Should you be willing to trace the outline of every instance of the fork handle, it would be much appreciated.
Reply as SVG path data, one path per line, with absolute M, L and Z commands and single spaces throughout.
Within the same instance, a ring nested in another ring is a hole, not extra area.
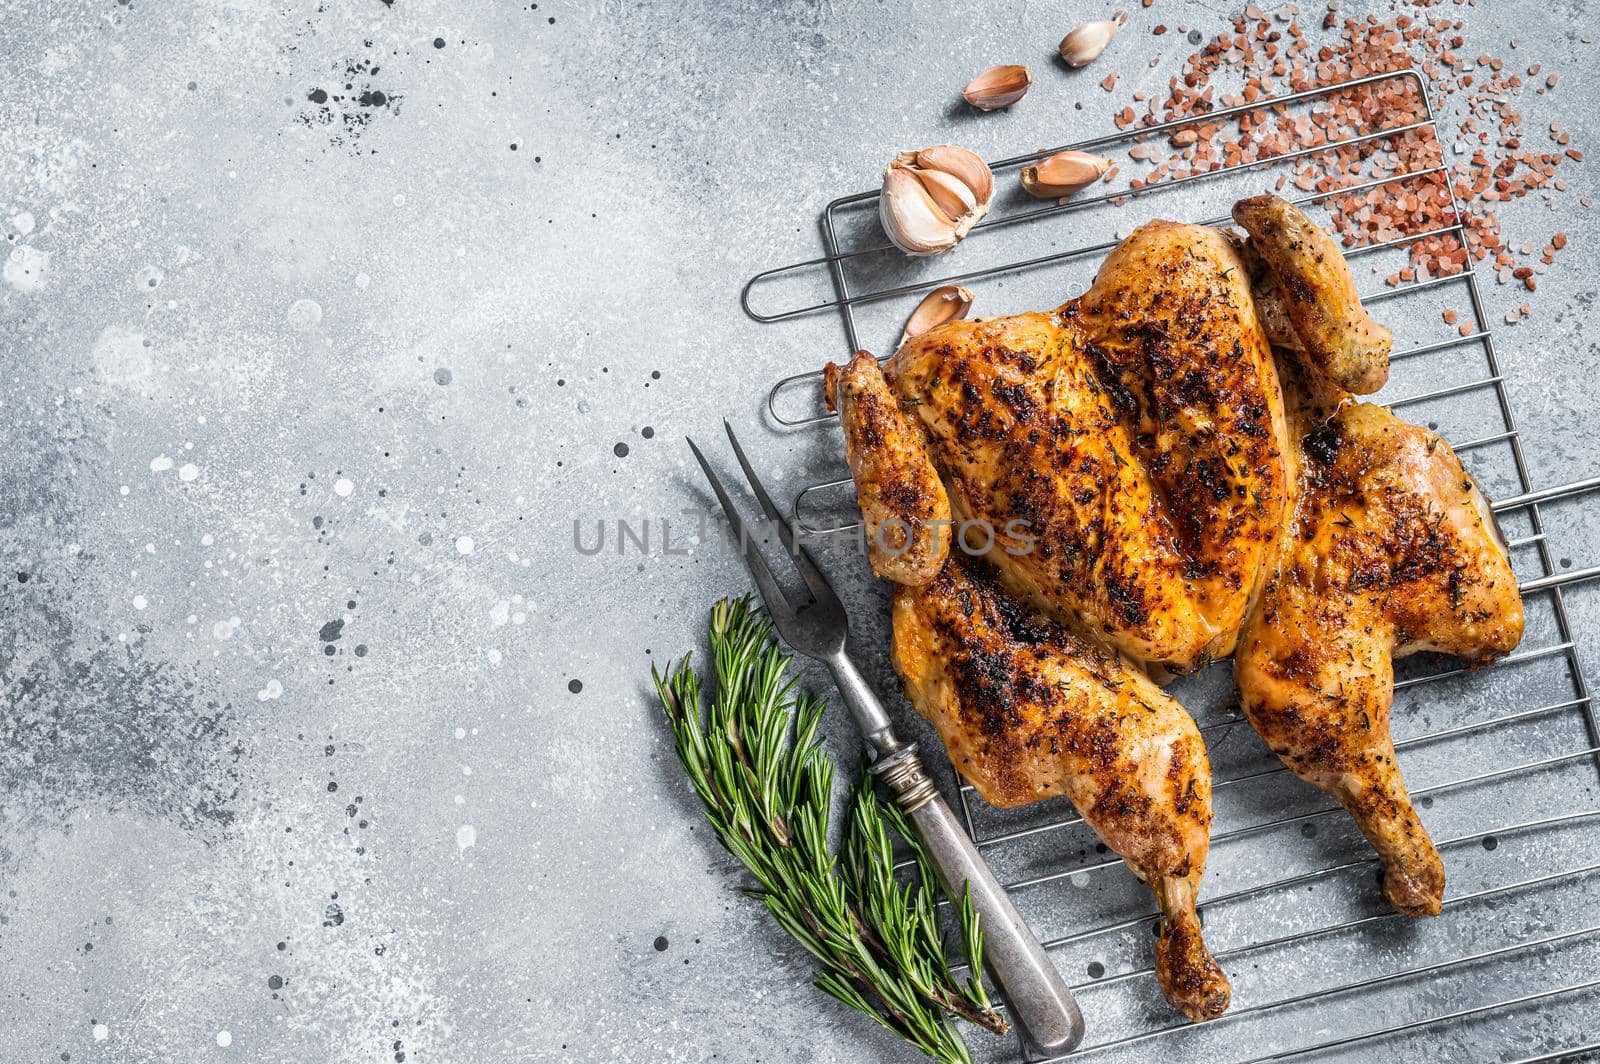
M 957 819 L 929 777 L 913 743 L 874 764 L 873 771 L 881 777 L 919 831 L 952 904 L 959 904 L 966 888 L 970 887 L 973 906 L 980 920 L 985 960 L 1009 1002 L 1011 1014 L 1032 1049 L 1046 1056 L 1066 1055 L 1080 1043 L 1084 1032 L 1084 1020 L 1074 996 Z

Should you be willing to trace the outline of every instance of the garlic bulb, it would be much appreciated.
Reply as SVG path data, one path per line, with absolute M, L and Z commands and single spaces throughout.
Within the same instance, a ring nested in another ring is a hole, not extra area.
M 899 342 L 903 344 L 908 340 L 947 322 L 965 318 L 973 303 L 973 295 L 966 287 L 955 285 L 944 285 L 936 288 L 929 292 L 910 315 Z
M 983 159 L 966 149 L 947 144 L 898 154 L 885 170 L 879 208 L 880 222 L 892 243 L 909 254 L 921 256 L 938 254 L 953 248 L 988 211 L 993 192 L 993 176 Z
M 964 89 L 963 98 L 971 105 L 985 111 L 1003 109 L 1019 101 L 1027 92 L 1031 84 L 1031 74 L 1025 65 L 1003 65 L 993 67 L 978 75 Z
M 1118 11 L 1111 19 L 1091 21 L 1077 27 L 1064 37 L 1059 47 L 1060 56 L 1071 67 L 1082 67 L 1099 57 L 1127 19 L 1126 13 Z
M 1055 198 L 1070 195 L 1087 187 L 1100 179 L 1111 166 L 1111 160 L 1079 151 L 1064 151 L 1047 157 L 1036 164 L 1023 167 L 1020 173 L 1021 184 L 1028 193 L 1038 198 Z

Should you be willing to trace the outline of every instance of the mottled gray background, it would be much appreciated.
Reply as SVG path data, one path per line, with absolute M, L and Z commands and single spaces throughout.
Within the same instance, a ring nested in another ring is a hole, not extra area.
M 772 929 L 698 819 L 645 684 L 649 665 L 695 646 L 709 600 L 745 586 L 736 561 L 717 552 L 579 555 L 572 521 L 659 520 L 704 502 L 680 440 L 731 415 L 784 491 L 841 470 L 833 429 L 781 433 L 761 413 L 769 383 L 846 352 L 836 317 L 758 326 L 739 311 L 738 287 L 755 270 L 817 253 L 817 212 L 830 197 L 867 186 L 892 150 L 953 139 L 998 156 L 1111 130 L 1103 70 L 1155 89 L 1189 45 L 1147 32 L 1154 19 L 1216 33 L 1228 5 L 1164 0 L 1136 16 L 1101 66 L 1074 76 L 1050 61 L 1061 33 L 1102 8 L 1088 3 L 446 3 L 436 0 L 7 2 L 0 3 L 0 227 L 11 247 L 0 298 L 0 680 L 0 1056 L 9 1061 L 900 1060 L 906 1052 L 808 987 L 806 960 Z M 1570 250 L 1542 279 L 1531 321 L 1500 331 L 1504 370 L 1537 487 L 1598 472 L 1595 215 L 1576 200 L 1596 193 L 1593 163 L 1563 169 L 1571 191 L 1501 208 L 1516 243 L 1567 230 Z M 1600 895 L 1582 878 L 1436 922 L 1233 968 L 1241 1005 L 1583 925 Z M 1589 940 L 1322 1008 L 1221 1027 L 1193 1058 L 1243 1056 L 1593 978 L 1600 947 Z M 1498 0 L 1467 9 L 1468 50 L 1512 54 L 1564 75 L 1558 91 L 1522 100 L 1530 132 L 1559 121 L 1591 155 L 1600 145 L 1587 4 Z M 1592 993 L 1398 1042 L 1403 1056 L 1505 1059 L 1594 1037 Z M 1400 734 L 1572 695 L 1563 657 L 1546 670 L 1489 673 L 1400 702 Z M 1442 835 L 1596 804 L 1592 760 L 1471 801 L 1453 795 L 1425 814 Z M 1587 745 L 1579 715 L 1404 757 L 1418 785 Z M 1448 853 L 1455 892 L 1594 861 L 1600 848 L 1591 827 Z M 1323 835 L 1216 853 L 1210 888 L 1364 853 L 1331 818 Z M 1219 946 L 1268 936 L 1299 907 L 1381 913 L 1364 871 L 1331 889 L 1211 917 Z M 1115 869 L 1099 889 L 1029 892 L 1024 907 L 1051 934 L 1144 903 Z M 971 73 L 1001 60 L 1033 63 L 1039 84 L 1014 112 L 977 117 L 952 102 Z M 828 561 L 857 608 L 860 654 L 886 697 L 881 593 L 847 549 Z M 1147 990 L 1084 995 L 1097 1038 L 1172 1021 Z M 1594 502 L 1550 509 L 1552 556 L 1600 563 Z M 1148 964 L 1144 938 L 1060 953 L 1072 980 Z M 1005 282 L 979 288 L 984 313 L 1048 305 L 1084 280 Z M 1080 835 L 999 856 L 1011 876 L 1064 867 L 1093 842 Z M 1600 619 L 1592 589 L 1568 593 L 1584 662 L 1600 666 Z M 1265 766 L 1254 738 L 1233 732 L 1213 758 Z M 1225 685 L 1197 683 L 1191 700 L 1202 714 L 1226 703 Z M 892 340 L 899 307 L 872 320 L 869 344 Z M 1490 285 L 1490 321 L 1526 297 Z M 1528 645 L 1555 641 L 1542 600 Z M 1502 453 L 1485 484 L 1513 494 Z M 848 762 L 857 748 L 835 721 L 830 740 Z M 1396 395 L 1439 384 L 1397 373 Z

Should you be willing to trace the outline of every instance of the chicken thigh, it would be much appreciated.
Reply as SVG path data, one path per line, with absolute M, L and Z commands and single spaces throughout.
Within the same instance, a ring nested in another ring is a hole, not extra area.
M 1383 892 L 1398 911 L 1411 915 L 1435 915 L 1443 902 L 1444 872 L 1440 858 L 1416 815 L 1396 761 L 1389 726 L 1393 689 L 1393 658 L 1424 649 L 1449 653 L 1479 665 L 1512 650 L 1522 637 L 1523 612 L 1515 578 L 1488 505 L 1450 447 L 1429 431 L 1401 421 L 1383 407 L 1346 401 L 1330 415 L 1322 404 L 1309 399 L 1295 415 L 1299 473 L 1292 522 L 1234 659 L 1243 712 L 1270 747 L 1296 774 L 1341 801 L 1384 862 Z
M 1097 649 L 1044 616 L 1015 603 L 998 585 L 986 563 L 956 552 L 931 584 L 894 589 L 892 657 L 914 706 L 938 729 L 954 764 L 992 806 L 1012 807 L 1064 794 L 1094 830 L 1154 892 L 1162 917 L 1156 948 L 1156 975 L 1168 1001 L 1193 1020 L 1208 1019 L 1226 1010 L 1230 994 L 1228 982 L 1203 943 L 1195 901 L 1207 854 L 1211 816 L 1211 775 L 1205 748 L 1191 716 L 1142 672 L 1115 655 Z

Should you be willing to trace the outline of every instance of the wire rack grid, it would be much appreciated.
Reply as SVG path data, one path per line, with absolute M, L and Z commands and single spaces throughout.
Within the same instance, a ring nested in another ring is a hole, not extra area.
M 1563 588 L 1600 575 L 1600 566 L 1574 569 L 1556 564 L 1541 506 L 1600 488 L 1600 476 L 1538 490 L 1533 487 L 1469 252 L 1465 270 L 1411 281 L 1364 295 L 1365 304 L 1465 294 L 1470 328 L 1396 348 L 1391 361 L 1430 386 L 1386 403 L 1416 421 L 1486 399 L 1486 418 L 1456 449 L 1489 490 L 1510 544 L 1530 619 L 1523 649 L 1476 675 L 1430 655 L 1396 663 L 1395 746 L 1452 877 L 1440 917 L 1411 922 L 1387 909 L 1369 880 L 1377 862 L 1333 803 L 1298 783 L 1242 725 L 1224 665 L 1180 682 L 1179 698 L 1197 715 L 1216 770 L 1217 817 L 1201 910 L 1214 951 L 1235 982 L 1234 1007 L 1218 1021 L 1192 1026 L 1165 1007 L 1155 989 L 1147 942 L 1158 917 L 1117 856 L 1099 844 L 1061 799 L 1020 811 L 995 811 L 959 782 L 963 821 L 1062 970 L 1084 972 L 1076 987 L 1091 1025 L 1088 1039 L 1072 1058 L 1242 1060 L 1364 1058 L 1386 1045 L 1397 1059 L 1428 1059 L 1453 1045 L 1473 1047 L 1474 1030 L 1600 990 L 1600 928 L 1589 893 L 1600 883 L 1600 799 L 1596 795 L 1600 732 Z M 1326 105 L 1332 96 L 1401 81 L 1415 94 L 1416 111 L 1393 124 L 1161 182 L 994 214 L 967 238 L 1109 206 L 1123 206 L 1351 147 L 1375 153 L 1405 134 L 1425 133 L 1439 149 L 1423 167 L 1405 166 L 1293 200 L 1308 209 L 1373 189 L 1398 189 L 1439 174 L 1450 195 L 1448 223 L 1347 249 L 1350 260 L 1403 251 L 1419 239 L 1450 238 L 1467 247 L 1468 222 L 1454 193 L 1432 102 L 1420 73 L 1405 69 L 1244 103 L 992 163 L 998 175 L 1063 149 L 1103 152 L 1205 123 Z M 862 348 L 858 310 L 882 302 L 905 314 L 907 300 L 940 285 L 989 281 L 1101 256 L 1120 242 L 1112 236 L 950 274 L 853 287 L 848 272 L 898 257 L 869 224 L 860 228 L 866 244 L 846 251 L 840 216 L 876 202 L 875 190 L 835 199 L 820 218 L 825 255 L 755 274 L 741 294 L 746 313 L 765 323 L 831 310 L 840 312 L 849 353 Z M 816 408 L 819 371 L 780 379 L 766 397 L 771 420 L 787 428 L 826 424 L 832 416 Z M 776 281 L 826 269 L 834 297 L 774 311 L 758 310 L 755 297 Z M 798 530 L 815 535 L 855 530 L 856 521 L 819 522 L 808 515 L 819 498 L 849 499 L 850 479 L 841 477 L 805 487 L 793 500 Z M 1494 1059 L 1523 1064 L 1600 1056 L 1600 1041 L 1572 1042 L 1569 1034 L 1494 1053 Z M 813 411 L 794 417 L 783 400 L 803 392 Z M 1440 319 L 1436 302 L 1427 314 L 1401 313 L 1402 320 Z M 1485 373 L 1461 361 L 1476 350 Z

